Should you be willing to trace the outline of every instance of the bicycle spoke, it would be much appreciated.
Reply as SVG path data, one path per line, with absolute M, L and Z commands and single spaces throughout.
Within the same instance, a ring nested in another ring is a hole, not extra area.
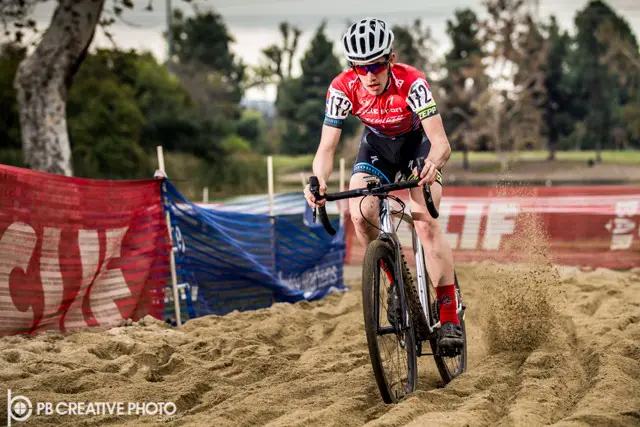
M 381 240 L 375 240 L 368 246 L 363 269 L 363 306 L 365 318 L 365 326 L 374 375 L 383 399 L 387 403 L 397 402 L 414 390 L 416 378 L 416 350 L 411 323 L 408 328 L 403 328 L 402 307 L 399 291 L 396 286 L 394 253 L 391 246 Z
M 384 328 L 387 331 L 393 331 L 393 333 L 386 333 L 383 335 L 379 335 L 378 340 L 383 348 L 385 356 L 383 359 L 385 374 L 389 387 L 397 399 L 406 393 L 408 379 L 408 365 L 404 335 L 405 331 L 399 331 L 391 323 L 388 327 L 382 323 L 388 323 L 389 312 L 389 308 L 387 303 L 389 296 L 388 290 L 390 286 L 387 282 L 387 276 L 383 269 L 379 268 L 377 273 L 378 279 L 378 292 L 379 298 L 378 305 L 380 308 L 378 329 Z M 402 320 L 397 318 L 396 322 Z

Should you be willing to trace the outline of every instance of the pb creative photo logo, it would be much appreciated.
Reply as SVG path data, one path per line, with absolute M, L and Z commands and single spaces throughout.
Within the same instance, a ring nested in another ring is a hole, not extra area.
M 21 395 L 12 395 L 10 388 L 7 392 L 7 426 L 9 427 L 12 425 L 12 421 L 24 422 L 31 417 L 33 410 L 33 406 L 30 399 Z

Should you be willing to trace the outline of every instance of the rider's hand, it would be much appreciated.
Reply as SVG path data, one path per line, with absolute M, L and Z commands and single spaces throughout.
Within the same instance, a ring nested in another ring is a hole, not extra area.
M 430 185 L 434 183 L 438 176 L 438 170 L 435 164 L 429 160 L 425 160 L 424 166 L 420 174 L 420 180 L 419 185 L 421 186 L 426 183 Z M 417 176 L 417 168 L 414 168 L 414 172 Z
M 326 199 L 322 199 L 316 202 L 315 198 L 311 193 L 309 188 L 309 184 L 307 184 L 304 189 L 304 195 L 307 202 L 312 208 L 322 207 L 326 203 Z M 327 188 L 326 181 L 319 179 L 319 191 L 320 195 L 325 195 Z

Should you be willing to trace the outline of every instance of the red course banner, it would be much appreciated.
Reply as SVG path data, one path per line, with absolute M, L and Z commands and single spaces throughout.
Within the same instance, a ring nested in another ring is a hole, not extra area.
M 66 331 L 77 328 L 94 327 L 111 327 L 128 318 L 136 320 L 148 314 L 162 320 L 164 307 L 164 290 L 169 272 L 169 239 L 161 201 L 161 180 L 114 181 L 73 178 L 0 165 L 0 335 L 40 332 L 46 330 Z
M 532 248 L 531 239 L 538 239 L 547 250 L 552 261 L 558 264 L 613 268 L 630 268 L 640 266 L 640 186 L 599 186 L 589 187 L 573 186 L 564 187 L 446 187 L 440 209 L 440 223 L 453 250 L 456 262 L 480 261 L 488 259 L 505 262 L 516 262 L 525 260 L 527 254 L 522 252 Z M 358 264 L 363 260 L 364 251 L 355 235 L 351 221 L 345 219 L 347 246 L 346 263 Z M 403 224 L 398 231 L 404 249 L 409 251 L 411 264 L 411 239 L 408 227 Z M 400 191 L 395 194 L 406 202 L 408 198 L 408 191 Z

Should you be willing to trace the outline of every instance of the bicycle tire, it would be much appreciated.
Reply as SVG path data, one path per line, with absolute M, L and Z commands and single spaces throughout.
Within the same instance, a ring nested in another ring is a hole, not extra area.
M 446 358 L 438 354 L 437 347 L 437 336 L 431 337 L 430 342 L 434 359 L 440 375 L 445 385 L 461 374 L 466 371 L 467 361 L 467 342 L 466 329 L 464 315 L 464 307 L 459 315 L 458 315 L 464 343 L 460 355 L 460 361 L 456 370 L 452 372 L 446 362 Z M 429 285 L 428 287 L 429 299 L 432 309 L 431 311 L 433 319 L 433 325 L 439 321 L 439 317 L 435 294 L 435 289 L 430 279 L 427 276 Z M 454 271 L 454 283 L 459 303 L 462 304 L 460 289 L 457 277 Z M 432 295 L 434 298 L 430 299 Z
M 402 247 L 399 242 L 399 246 L 401 253 L 403 280 L 405 291 L 405 295 L 410 311 L 415 332 L 416 341 L 421 342 L 429 339 L 430 335 L 428 323 L 423 310 L 419 294 L 407 263 Z
M 407 316 L 409 323 L 409 328 L 404 335 L 405 347 L 402 351 L 407 353 L 407 383 L 405 387 L 405 393 L 401 395 L 394 393 L 387 379 L 378 341 L 378 323 L 375 317 L 375 308 L 379 303 L 379 294 L 380 280 L 376 280 L 376 273 L 380 278 L 379 261 L 383 260 L 395 277 L 395 262 L 394 251 L 389 244 L 378 239 L 371 242 L 367 247 L 364 258 L 362 280 L 363 311 L 365 328 L 371 363 L 375 379 L 382 398 L 385 403 L 395 403 L 414 391 L 417 383 L 417 352 L 413 325 L 411 321 L 411 316 Z M 382 316 L 380 308 L 377 313 Z

